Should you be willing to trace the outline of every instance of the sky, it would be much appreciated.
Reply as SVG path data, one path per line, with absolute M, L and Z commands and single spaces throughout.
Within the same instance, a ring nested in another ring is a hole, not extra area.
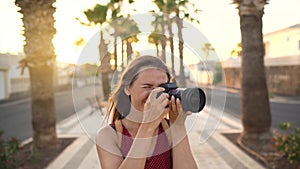
M 222 60 L 227 59 L 230 55 L 230 51 L 235 48 L 240 41 L 240 29 L 238 11 L 235 5 L 231 4 L 231 0 L 189 0 L 195 3 L 196 7 L 202 10 L 196 16 L 201 23 L 193 26 L 200 31 L 208 42 L 215 48 L 215 54 Z M 82 20 L 86 20 L 82 11 L 93 8 L 96 3 L 103 2 L 103 0 L 57 0 L 55 5 L 57 9 L 55 14 L 56 20 L 55 26 L 58 31 L 53 40 L 54 45 L 56 49 L 57 60 L 64 62 L 76 62 L 83 49 L 73 44 L 82 37 L 87 41 L 93 38 L 99 29 L 99 27 L 89 27 L 80 25 L 75 19 L 77 17 Z M 24 37 L 21 36 L 22 27 L 21 14 L 17 13 L 17 8 L 14 4 L 14 0 L 0 0 L 0 22 L 5 24 L 0 25 L 0 53 L 21 53 L 23 49 Z M 290 0 L 286 1 L 280 0 L 270 0 L 268 5 L 265 6 L 265 13 L 263 17 L 263 33 L 269 33 L 278 30 L 300 23 L 300 13 L 299 8 L 300 4 L 300 0 Z M 135 7 L 122 9 L 124 13 L 129 12 L 134 8 L 137 9 L 137 14 L 144 13 L 154 6 L 146 1 L 136 0 L 136 4 Z M 138 48 L 147 46 L 139 44 Z M 197 46 L 193 48 L 198 48 Z

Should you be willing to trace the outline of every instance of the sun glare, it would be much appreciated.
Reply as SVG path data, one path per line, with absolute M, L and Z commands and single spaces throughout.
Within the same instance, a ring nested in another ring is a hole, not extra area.
M 5 1 L 1 0 L 0 3 L 0 20 L 2 24 L 1 23 L 0 34 L 0 53 L 8 53 L 15 54 L 22 53 L 23 50 L 24 38 L 25 37 L 21 36 L 22 26 L 23 24 L 21 19 L 22 15 L 16 11 L 20 10 L 19 9 L 19 8 L 15 6 L 14 1 Z M 10 19 L 7 19 L 8 15 Z
M 53 41 L 58 61 L 62 62 L 77 63 L 83 49 L 84 45 L 76 45 L 76 41 L 82 38 L 87 43 L 99 30 L 99 26 L 91 27 L 83 26 L 76 20 L 77 16 L 82 21 L 86 20 L 84 13 L 85 10 L 93 8 L 98 3 L 106 4 L 108 0 L 99 2 L 99 0 L 56 0 L 55 7 L 56 7 L 55 18 L 55 27 L 57 31 Z M 201 31 L 216 50 L 215 52 L 222 59 L 227 59 L 230 55 L 231 50 L 240 42 L 240 32 L 238 12 L 234 5 L 230 5 L 230 3 L 225 1 L 211 0 L 189 0 L 194 3 L 202 11 L 197 15 L 197 19 L 200 20 L 200 25 L 195 26 Z M 0 53 L 10 53 L 14 54 L 23 53 L 23 46 L 26 40 L 22 35 L 23 28 L 21 19 L 22 15 L 18 12 L 18 7 L 15 6 L 14 1 L 4 0 L 0 0 L 0 20 L 2 24 L 0 28 Z M 282 8 L 284 1 L 275 1 L 265 6 L 265 14 L 263 18 L 264 25 L 263 32 L 266 33 L 296 24 L 300 22 L 298 15 L 299 0 L 289 0 L 289 8 Z M 147 12 L 152 9 L 156 8 L 151 0 L 145 1 L 136 1 L 134 6 L 128 6 L 127 2 L 123 4 L 122 13 L 140 14 L 143 12 Z M 146 39 L 134 44 L 134 50 L 152 50 L 152 54 L 156 54 L 154 45 L 149 45 Z M 202 47 L 199 43 L 198 46 L 192 46 L 192 50 L 198 50 Z M 95 58 L 86 60 L 88 62 L 98 62 Z M 153 31 L 148 29 L 145 32 Z

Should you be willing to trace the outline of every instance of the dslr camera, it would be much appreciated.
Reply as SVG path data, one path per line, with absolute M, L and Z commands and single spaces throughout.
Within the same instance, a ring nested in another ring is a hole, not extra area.
M 159 85 L 159 87 L 163 87 L 165 90 L 164 92 L 169 94 L 169 101 L 171 98 L 171 96 L 174 96 L 176 100 L 178 98 L 181 100 L 182 108 L 185 111 L 190 111 L 194 113 L 197 113 L 201 111 L 204 107 L 206 102 L 206 98 L 205 94 L 202 89 L 198 88 L 178 88 L 176 84 L 177 83 L 166 83 Z

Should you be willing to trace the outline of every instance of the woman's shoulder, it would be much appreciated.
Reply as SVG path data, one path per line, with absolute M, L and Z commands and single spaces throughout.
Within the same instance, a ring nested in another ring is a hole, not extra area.
M 110 137 L 108 138 L 112 137 L 116 137 L 117 136 L 116 131 L 114 125 L 108 125 L 106 126 L 105 126 L 101 128 L 98 130 L 96 136 L 97 134 L 97 138 L 99 137 L 101 138 L 106 137 Z
M 110 125 L 107 126 L 103 127 L 98 130 L 96 136 L 96 143 L 98 147 L 100 147 L 105 150 L 116 155 L 122 156 L 120 149 L 118 145 L 118 136 L 116 130 Z

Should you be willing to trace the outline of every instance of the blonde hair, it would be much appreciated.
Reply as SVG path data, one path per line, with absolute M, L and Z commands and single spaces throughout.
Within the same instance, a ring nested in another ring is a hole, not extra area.
M 112 123 L 116 121 L 117 120 L 124 118 L 129 112 L 131 104 L 130 103 L 130 96 L 126 95 L 124 91 L 125 87 L 130 87 L 136 80 L 137 79 L 140 72 L 148 68 L 154 68 L 159 69 L 165 71 L 168 78 L 168 82 L 172 81 L 172 77 L 168 68 L 164 62 L 160 59 L 158 57 L 147 55 L 143 56 L 141 56 L 131 61 L 127 67 L 123 72 L 122 75 L 115 88 L 112 92 L 110 97 L 108 101 L 109 101 L 108 111 L 107 112 L 106 117 L 107 121 L 109 117 L 112 116 Z

